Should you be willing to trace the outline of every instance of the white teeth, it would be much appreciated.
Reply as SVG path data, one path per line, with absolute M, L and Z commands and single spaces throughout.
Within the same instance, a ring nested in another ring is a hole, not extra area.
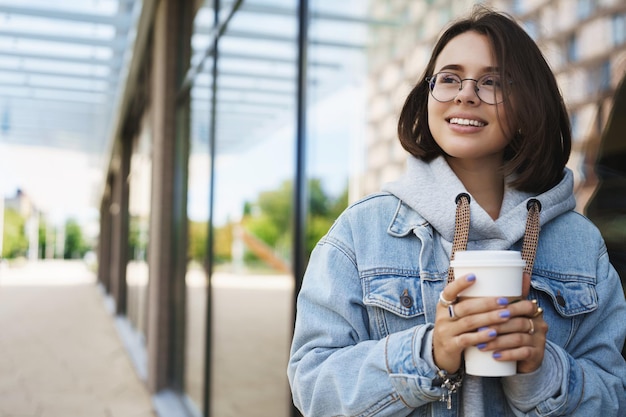
M 485 126 L 485 123 L 475 120 L 459 118 L 451 118 L 449 122 L 452 124 L 464 125 L 468 126 L 469 125 L 478 127 L 482 127 Z

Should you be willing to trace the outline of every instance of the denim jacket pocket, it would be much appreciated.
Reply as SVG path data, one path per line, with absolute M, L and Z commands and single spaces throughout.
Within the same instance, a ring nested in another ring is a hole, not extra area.
M 598 305 L 598 298 L 595 286 L 595 281 L 591 278 L 579 276 L 569 276 L 553 274 L 540 274 L 533 275 L 532 286 L 537 290 L 548 296 L 555 311 L 564 318 L 571 317 L 581 314 L 588 313 L 597 309 Z
M 363 300 L 368 310 L 370 330 L 373 337 L 379 339 L 396 332 L 408 329 L 416 325 L 425 323 L 424 312 L 424 306 L 422 298 L 421 281 L 418 273 L 395 270 L 377 270 L 362 274 L 362 282 L 364 298 Z
M 535 272 L 532 278 L 532 298 L 537 298 L 540 306 L 544 309 L 543 317 L 549 327 L 548 339 L 561 346 L 567 346 L 576 333 L 586 314 L 598 309 L 598 298 L 594 280 L 579 276 L 568 276 L 553 273 Z

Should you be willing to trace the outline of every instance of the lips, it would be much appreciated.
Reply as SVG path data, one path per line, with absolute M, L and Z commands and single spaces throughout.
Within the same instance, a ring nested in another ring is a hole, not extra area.
M 451 124 L 459 125 L 464 126 L 468 126 L 481 127 L 486 126 L 486 123 L 482 121 L 474 119 L 463 118 L 457 117 L 452 117 L 447 121 Z

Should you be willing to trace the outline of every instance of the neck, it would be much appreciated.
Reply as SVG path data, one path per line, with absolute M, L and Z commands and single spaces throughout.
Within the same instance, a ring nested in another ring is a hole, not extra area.
M 493 220 L 498 219 L 504 195 L 504 176 L 501 170 L 501 160 L 487 161 L 475 161 L 459 160 L 455 158 L 447 158 L 448 164 L 473 198 L 490 216 Z

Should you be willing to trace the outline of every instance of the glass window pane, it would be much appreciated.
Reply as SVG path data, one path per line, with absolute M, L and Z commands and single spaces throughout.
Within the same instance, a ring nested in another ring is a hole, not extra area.
M 310 194 L 310 203 L 308 212 L 307 249 L 309 253 L 332 224 L 334 220 L 347 205 L 349 200 L 354 201 L 364 194 L 363 183 L 364 155 L 366 133 L 367 79 L 367 55 L 369 24 L 367 17 L 367 4 L 363 2 L 348 2 L 341 7 L 335 2 L 320 0 L 311 2 L 311 20 L 309 28 L 307 130 L 307 175 Z
M 147 253 L 149 238 L 149 221 L 150 217 L 152 162 L 151 156 L 152 152 L 152 139 L 149 118 L 145 118 L 140 134 L 135 140 L 130 164 L 129 187 L 129 260 L 126 267 L 127 297 L 127 314 L 130 323 L 139 336 L 141 340 L 145 342 L 147 335 L 147 323 L 146 318 L 149 274 L 148 272 Z
M 216 145 L 214 234 L 212 288 L 212 348 L 211 414 L 219 416 L 288 416 L 290 400 L 286 372 L 292 316 L 293 280 L 291 269 L 294 160 L 295 156 L 296 42 L 295 1 L 275 2 L 262 12 L 247 11 L 246 7 L 261 6 L 259 2 L 246 2 L 235 15 L 220 43 L 216 117 L 217 141 Z

